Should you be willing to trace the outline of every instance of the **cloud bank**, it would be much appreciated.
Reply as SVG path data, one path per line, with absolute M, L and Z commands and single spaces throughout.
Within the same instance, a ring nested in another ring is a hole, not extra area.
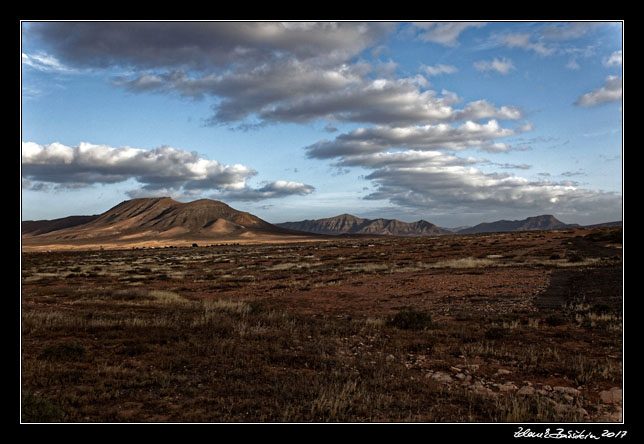
M 344 158 L 369 153 L 383 152 L 393 148 L 411 148 L 417 150 L 435 150 L 439 149 L 456 151 L 472 148 L 493 152 L 508 151 L 513 148 L 505 144 L 496 142 L 492 140 L 517 134 L 518 131 L 501 127 L 496 120 L 491 120 L 484 124 L 469 121 L 457 126 L 442 124 L 404 127 L 378 126 L 367 128 L 361 128 L 349 133 L 339 135 L 332 141 L 321 141 L 306 147 L 307 157 L 312 158 L 325 159 L 339 157 Z
M 166 146 L 148 150 L 126 147 L 116 148 L 108 146 L 85 143 L 72 147 L 57 143 L 42 146 L 32 142 L 22 142 L 22 162 L 23 186 L 37 190 L 42 190 L 55 185 L 60 188 L 77 188 L 100 184 L 118 183 L 133 179 L 142 185 L 142 189 L 130 191 L 130 195 L 178 194 L 183 193 L 191 195 L 215 190 L 239 198 L 246 196 L 253 200 L 309 194 L 313 191 L 313 187 L 301 183 L 278 181 L 268 182 L 261 188 L 256 190 L 248 186 L 247 180 L 258 173 L 251 168 L 240 164 L 228 165 L 201 157 L 196 153 Z
M 48 52 L 23 55 L 23 63 L 36 69 L 53 71 L 65 69 L 110 69 L 112 85 L 132 92 L 169 94 L 210 101 L 212 112 L 204 121 L 208 124 L 251 128 L 270 124 L 327 121 L 326 131 L 335 131 L 339 123 L 359 123 L 365 127 L 302 147 L 308 159 L 330 160 L 335 168 L 364 168 L 375 189 L 365 199 L 386 200 L 398 206 L 450 211 L 500 208 L 563 212 L 621 208 L 621 198 L 616 194 L 581 189 L 572 182 L 537 181 L 503 173 L 485 173 L 481 165 L 495 165 L 484 159 L 457 156 L 453 153 L 471 148 L 488 154 L 523 149 L 501 141 L 531 128 L 506 127 L 508 121 L 515 122 L 526 117 L 520 108 L 483 99 L 465 102 L 453 92 L 432 90 L 428 78 L 458 72 L 453 65 L 419 66 L 418 73 L 395 77 L 395 63 L 369 62 L 364 52 L 383 45 L 396 28 L 396 23 L 267 22 L 46 22 L 30 24 L 25 34 L 41 41 Z M 257 188 L 250 187 L 247 181 L 258 173 L 245 165 L 225 165 L 170 146 L 147 150 L 83 144 L 73 148 L 57 144 L 43 146 L 23 142 L 23 174 L 26 186 L 40 189 L 52 185 L 69 188 L 136 179 L 143 187 L 131 193 L 161 190 L 185 193 L 206 192 L 224 199 L 248 201 L 306 195 L 315 191 L 311 185 L 277 180 L 264 182 Z M 495 37 L 495 45 L 528 51 L 542 57 L 555 55 L 558 41 L 579 37 L 593 28 L 573 24 L 544 27 L 541 34 L 510 33 Z M 453 48 L 459 45 L 459 37 L 470 28 L 483 28 L 484 22 L 422 22 L 411 25 L 416 40 Z M 609 76 L 604 86 L 581 96 L 574 105 L 588 107 L 622 99 L 621 77 Z M 507 57 L 476 62 L 474 69 L 506 75 L 517 68 Z M 603 61 L 608 68 L 621 65 L 621 51 Z
M 373 64 L 360 57 L 362 52 L 383 42 L 396 28 L 397 24 L 382 22 L 249 23 L 231 22 L 145 22 L 141 23 L 125 22 L 48 22 L 31 24 L 26 35 L 39 40 L 66 66 L 88 69 L 120 68 L 122 72 L 111 79 L 113 84 L 133 92 L 175 94 L 186 97 L 212 100 L 213 114 L 204 121 L 213 125 L 239 125 L 244 128 L 280 122 L 305 123 L 323 119 L 374 124 L 422 124 L 470 119 L 467 110 L 477 105 L 468 103 L 456 108 L 461 101 L 454 94 L 426 89 L 428 82 L 422 75 L 398 78 L 382 74 L 382 63 Z M 452 46 L 461 32 L 471 27 L 482 27 L 482 23 L 423 22 L 414 26 L 422 31 L 419 38 Z M 475 118 L 497 118 L 511 110 L 515 119 L 519 111 L 506 106 L 499 109 L 490 108 Z M 424 69 L 427 76 L 454 72 L 454 66 L 441 65 Z
M 600 105 L 606 103 L 621 101 L 622 99 L 622 78 L 615 76 L 608 76 L 605 82 L 604 86 L 583 95 L 575 102 L 575 106 L 590 107 Z

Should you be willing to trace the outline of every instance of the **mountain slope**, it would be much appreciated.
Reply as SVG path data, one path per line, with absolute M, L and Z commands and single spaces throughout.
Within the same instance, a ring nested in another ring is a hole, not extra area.
M 34 236 L 50 232 L 72 227 L 90 222 L 98 217 L 98 215 L 92 216 L 71 216 L 63 218 L 51 220 L 23 221 L 21 222 L 22 235 L 29 235 Z
M 122 246 L 184 244 L 199 241 L 220 241 L 291 238 L 307 235 L 275 226 L 249 213 L 236 210 L 222 202 L 206 199 L 185 203 L 178 202 L 168 197 L 160 198 L 142 198 L 125 201 L 97 216 L 89 216 L 85 222 L 72 225 L 63 222 L 66 218 L 49 221 L 49 230 L 43 229 L 44 223 L 35 224 L 30 221 L 23 222 L 22 247 L 54 245 L 79 246 L 86 245 L 118 245 Z M 36 225 L 41 226 L 40 230 L 36 230 Z
M 573 228 L 580 226 L 575 224 L 566 224 L 560 221 L 551 215 L 540 215 L 542 216 L 529 217 L 522 220 L 501 220 L 489 223 L 482 223 L 475 226 L 464 229 L 457 232 L 459 234 L 466 234 L 513 231 L 547 230 Z
M 277 226 L 294 230 L 322 234 L 332 235 L 351 234 L 409 236 L 418 236 L 451 234 L 450 231 L 440 228 L 435 225 L 423 220 L 411 223 L 402 222 L 394 219 L 363 219 L 347 214 L 343 214 L 335 217 L 313 220 L 307 220 L 296 222 L 288 222 L 276 224 Z

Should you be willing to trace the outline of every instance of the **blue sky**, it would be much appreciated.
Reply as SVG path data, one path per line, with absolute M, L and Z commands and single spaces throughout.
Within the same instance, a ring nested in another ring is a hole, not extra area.
M 566 223 L 591 224 L 622 218 L 623 112 L 622 22 L 464 22 L 119 22 L 22 22 L 22 219 L 28 220 L 101 213 L 128 198 L 167 196 L 183 201 L 205 198 L 217 199 L 274 223 L 350 213 L 362 217 L 382 217 L 413 221 L 423 218 L 444 228 L 551 213 Z

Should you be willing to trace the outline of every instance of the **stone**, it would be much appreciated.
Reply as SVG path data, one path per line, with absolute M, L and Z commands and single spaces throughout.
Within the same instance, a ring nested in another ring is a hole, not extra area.
M 487 389 L 486 388 L 480 381 L 477 381 L 474 383 L 472 388 L 476 391 L 481 393 L 486 392 Z
M 452 377 L 449 375 L 445 373 L 439 371 L 435 373 L 434 373 L 432 377 L 432 378 L 438 382 L 447 383 L 449 383 L 453 381 Z
M 517 393 L 519 395 L 526 396 L 530 396 L 534 395 L 535 391 L 535 390 L 533 387 L 525 385 L 520 389 L 519 389 Z
M 508 382 L 504 384 L 497 385 L 497 388 L 502 392 L 507 392 L 517 390 L 517 386 L 510 382 Z
M 610 412 L 606 412 L 605 414 L 598 418 L 599 423 L 600 422 L 622 422 L 623 420 L 623 416 L 621 407 L 617 406 L 616 406 L 614 411 Z
M 580 395 L 580 391 L 579 390 L 572 387 L 560 386 L 554 386 L 553 390 L 565 395 L 575 396 L 576 397 Z
M 609 390 L 607 390 L 600 392 L 600 398 L 603 403 L 610 404 L 620 404 L 622 401 L 622 391 L 619 387 L 614 387 Z
M 469 364 L 464 366 L 465 369 L 472 372 L 476 372 L 479 369 L 480 365 L 478 364 Z

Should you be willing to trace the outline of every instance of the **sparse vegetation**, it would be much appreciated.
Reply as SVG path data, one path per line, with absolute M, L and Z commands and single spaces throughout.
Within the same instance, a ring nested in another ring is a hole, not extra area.
M 571 233 L 530 233 L 406 239 L 351 239 L 320 243 L 38 253 L 23 254 L 22 309 L 22 422 L 522 422 L 597 421 L 615 412 L 599 401 L 598 391 L 622 385 L 621 251 Z M 553 253 L 575 250 L 584 260 L 570 263 L 568 256 L 553 257 Z
M 423 310 L 416 310 L 412 307 L 402 309 L 387 321 L 387 325 L 395 327 L 400 329 L 419 330 L 430 328 L 433 326 L 431 315 Z

